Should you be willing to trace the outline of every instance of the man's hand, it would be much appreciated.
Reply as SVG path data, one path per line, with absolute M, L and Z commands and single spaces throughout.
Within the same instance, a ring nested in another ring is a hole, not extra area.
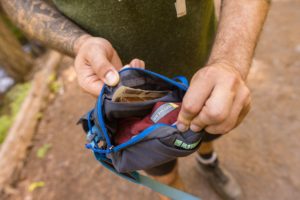
M 223 0 L 222 3 L 218 29 L 210 55 L 207 66 L 196 73 L 191 81 L 191 85 L 186 94 L 183 100 L 182 108 L 179 114 L 177 127 L 181 132 L 190 129 L 197 132 L 204 128 L 208 133 L 218 134 L 223 134 L 228 132 L 239 124 L 248 112 L 250 107 L 250 93 L 244 81 L 248 73 L 256 44 L 268 11 L 270 1 L 266 0 L 257 1 L 249 0 Z
M 182 108 L 179 114 L 177 128 L 183 132 L 190 128 L 193 131 L 197 132 L 203 129 L 212 134 L 223 134 L 228 132 L 238 125 L 248 112 L 250 107 L 250 93 L 240 73 L 233 66 L 226 63 L 214 63 L 199 70 L 193 77 L 189 88 L 183 100 Z
M 123 67 L 121 60 L 118 55 L 116 51 L 113 47 L 110 42 L 102 38 L 94 37 L 87 35 L 83 35 L 77 39 L 74 45 L 75 56 L 75 69 L 78 79 L 79 84 L 83 90 L 93 95 L 98 96 L 102 87 L 104 83 L 111 86 L 115 86 L 119 81 L 119 76 L 118 71 Z M 142 68 L 146 65 L 142 60 L 137 59 L 133 59 L 128 66 Z

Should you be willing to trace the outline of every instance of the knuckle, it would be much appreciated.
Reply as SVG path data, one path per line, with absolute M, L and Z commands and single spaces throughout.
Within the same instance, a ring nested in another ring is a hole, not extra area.
M 221 122 L 225 120 L 226 118 L 226 113 L 221 110 L 215 109 L 210 109 L 209 111 L 208 109 L 206 113 L 208 117 L 211 121 L 217 122 Z
M 197 110 L 195 109 L 195 105 L 193 103 L 187 102 L 188 103 L 184 103 L 182 106 L 185 111 L 186 112 L 193 115 L 196 114 L 197 114 Z
M 229 84 L 234 87 L 235 86 L 239 84 L 239 78 L 234 74 L 231 74 L 227 75 L 227 80 L 228 84 Z
M 201 69 L 194 74 L 191 80 L 192 83 L 194 81 L 192 80 L 203 79 L 207 79 L 205 80 L 212 78 L 215 74 L 215 69 L 212 67 L 205 67 Z
M 217 74 L 217 69 L 214 67 L 207 67 L 205 68 L 204 68 L 202 72 L 205 77 L 210 78 L 214 76 L 215 76 L 216 72 Z
M 99 38 L 99 40 L 100 44 L 104 46 L 106 48 L 112 48 L 112 44 L 107 40 L 102 38 Z
M 100 46 L 100 49 L 104 51 L 108 56 L 112 56 L 112 53 L 116 51 L 115 50 L 112 45 L 108 40 L 102 38 L 98 38 L 98 41 L 96 43 L 99 49 Z
M 99 51 L 99 46 L 96 44 L 91 44 L 90 46 L 89 44 L 87 51 L 88 49 L 88 54 L 91 56 L 95 55 L 96 54 L 94 53 Z
M 99 55 L 98 54 L 100 53 L 108 55 L 113 54 L 110 52 L 114 52 L 114 48 L 112 46 L 110 42 L 104 39 L 99 38 L 95 38 L 95 39 L 91 41 L 85 46 L 85 50 L 89 56 Z

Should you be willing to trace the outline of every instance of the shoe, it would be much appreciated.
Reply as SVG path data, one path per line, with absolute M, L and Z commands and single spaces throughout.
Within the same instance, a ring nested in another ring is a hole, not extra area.
M 228 171 L 221 167 L 220 168 L 219 162 L 215 153 L 214 153 L 212 157 L 213 158 L 214 157 L 213 161 L 210 163 L 206 162 L 206 160 L 197 155 L 197 158 L 198 168 L 200 172 L 207 180 L 211 186 L 219 195 L 222 199 L 229 200 L 235 200 L 242 199 L 243 193 L 241 188 L 235 179 Z

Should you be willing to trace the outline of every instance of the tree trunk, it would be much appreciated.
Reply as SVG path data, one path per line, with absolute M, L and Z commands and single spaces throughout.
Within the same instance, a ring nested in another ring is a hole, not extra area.
M 19 82 L 24 81 L 25 78 L 27 73 L 30 72 L 33 66 L 33 60 L 31 56 L 23 51 L 22 47 L 20 43 L 10 30 L 8 28 L 4 22 L 4 21 L 0 16 L 0 66 L 4 68 L 10 77 L 11 76 L 15 81 Z

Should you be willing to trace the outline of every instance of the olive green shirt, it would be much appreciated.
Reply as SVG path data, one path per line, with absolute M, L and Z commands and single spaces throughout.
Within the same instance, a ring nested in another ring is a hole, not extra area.
M 89 33 L 95 36 L 99 36 L 109 40 L 117 51 L 124 65 L 129 63 L 131 59 L 136 58 L 144 60 L 146 64 L 146 68 L 169 76 L 180 75 L 184 75 L 190 77 L 201 67 L 205 64 L 212 45 L 215 32 L 215 17 L 213 0 L 186 0 L 187 15 L 178 18 L 175 7 L 175 0 L 70 0 L 53 0 L 58 10 Z

